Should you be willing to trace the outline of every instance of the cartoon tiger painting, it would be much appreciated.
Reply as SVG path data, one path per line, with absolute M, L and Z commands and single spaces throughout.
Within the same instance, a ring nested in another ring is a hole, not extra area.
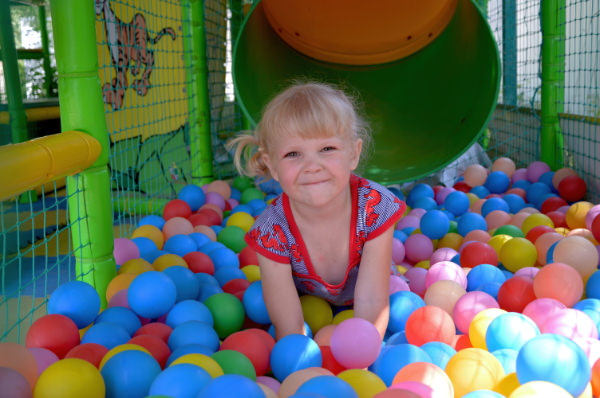
M 115 69 L 116 75 L 110 83 L 104 83 L 103 92 L 104 103 L 111 105 L 113 110 L 120 110 L 123 106 L 125 92 L 128 87 L 127 74 L 128 68 L 132 75 L 137 77 L 141 74 L 131 85 L 138 95 L 145 96 L 151 86 L 150 78 L 154 64 L 154 50 L 149 47 L 155 44 L 165 35 L 171 36 L 172 40 L 176 40 L 176 34 L 173 28 L 165 27 L 153 38 L 149 37 L 146 20 L 143 14 L 137 12 L 129 23 L 122 22 L 115 14 L 110 4 L 110 0 L 95 0 L 95 7 L 96 15 L 103 15 L 106 39 L 110 52 L 112 64 Z

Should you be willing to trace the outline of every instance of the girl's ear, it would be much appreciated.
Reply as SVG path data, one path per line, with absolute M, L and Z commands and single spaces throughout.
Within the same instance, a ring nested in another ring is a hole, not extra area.
M 358 166 L 360 159 L 361 152 L 362 150 L 363 140 L 359 138 L 359 139 L 355 140 L 352 147 L 353 155 L 351 161 L 351 170 L 355 170 Z
M 269 172 L 274 180 L 279 181 L 278 176 L 273 165 L 269 156 L 269 155 L 260 149 L 261 153 L 262 160 L 266 166 L 269 171 Z

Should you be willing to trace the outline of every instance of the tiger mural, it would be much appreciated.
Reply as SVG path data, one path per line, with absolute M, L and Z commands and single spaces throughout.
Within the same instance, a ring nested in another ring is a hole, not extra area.
M 172 27 L 164 27 L 153 39 L 149 35 L 145 16 L 137 12 L 129 23 L 125 23 L 117 17 L 110 5 L 110 0 L 95 0 L 95 9 L 96 15 L 104 17 L 104 26 L 107 43 L 110 51 L 112 64 L 115 69 L 116 75 L 110 83 L 105 83 L 102 88 L 104 103 L 112 106 L 112 110 L 120 110 L 123 106 L 125 92 L 128 87 L 127 74 L 128 69 L 133 76 L 140 77 L 131 82 L 131 87 L 139 96 L 145 96 L 151 87 L 150 78 L 154 64 L 154 51 L 150 45 L 156 45 L 163 36 L 168 35 L 175 41 L 177 35 Z

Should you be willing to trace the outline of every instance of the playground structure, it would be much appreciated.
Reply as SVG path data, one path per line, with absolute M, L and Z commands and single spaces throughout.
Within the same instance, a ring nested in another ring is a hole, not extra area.
M 360 95 L 373 128 L 377 148 L 366 171 L 369 177 L 385 183 L 401 183 L 428 176 L 451 163 L 475 142 L 481 143 L 490 157 L 511 156 L 520 166 L 539 158 L 553 167 L 571 166 L 588 181 L 590 200 L 599 199 L 597 145 L 598 83 L 580 74 L 591 96 L 577 101 L 586 105 L 584 112 L 574 115 L 565 111 L 572 102 L 569 92 L 575 85 L 565 64 L 580 52 L 598 54 L 598 45 L 585 38 L 598 36 L 598 10 L 556 1 L 528 1 L 524 4 L 462 1 L 439 2 L 452 10 L 453 17 L 434 21 L 435 33 L 420 46 L 373 65 L 348 65 L 313 59 L 281 40 L 261 14 L 263 2 L 254 5 L 243 25 L 242 1 L 171 1 L 87 2 L 71 1 L 50 1 L 59 84 L 61 134 L 30 141 L 22 134 L 12 134 L 12 145 L 2 146 L 2 219 L 3 253 L 1 269 L 0 318 L 3 322 L 2 341 L 22 341 L 22 333 L 40 313 L 44 313 L 48 294 L 57 286 L 73 278 L 85 280 L 102 292 L 116 271 L 112 252 L 113 238 L 128 235 L 139 216 L 154 213 L 186 183 L 202 183 L 233 176 L 229 155 L 222 146 L 227 138 L 257 121 L 262 104 L 289 79 L 302 76 L 345 83 Z M 527 81 L 535 90 L 518 85 L 520 57 L 532 45 L 541 73 L 535 70 Z M 9 95 L 8 113 L 11 131 L 21 131 L 28 118 L 17 98 Z M 541 6 L 541 24 L 528 42 L 518 32 L 519 18 L 527 18 Z M 16 163 L 48 144 L 48 151 L 48 169 L 37 163 Z M 82 148 L 89 148 L 89 156 L 69 157 L 70 163 L 53 170 L 63 153 L 82 153 Z M 4 30 L 2 42 L 4 73 L 8 74 L 9 48 Z M 573 23 L 589 23 L 588 33 L 573 39 Z M 597 74 L 599 64 L 588 65 L 583 62 L 570 64 Z M 236 93 L 226 81 L 232 64 Z M 66 192 L 55 181 L 66 175 Z M 141 41 L 122 45 L 127 37 Z M 564 44 L 567 36 L 580 44 Z M 469 39 L 479 39 L 469 48 Z M 45 188 L 31 192 L 42 183 Z

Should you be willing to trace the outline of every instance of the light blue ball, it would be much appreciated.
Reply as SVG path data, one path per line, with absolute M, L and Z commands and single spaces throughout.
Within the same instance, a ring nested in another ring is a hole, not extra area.
M 172 308 L 176 301 L 177 293 L 176 286 L 169 276 L 159 271 L 147 271 L 138 275 L 131 283 L 127 291 L 128 304 L 133 311 L 141 317 L 153 319 L 157 318 L 165 314 Z
M 220 345 L 219 337 L 213 327 L 207 323 L 195 320 L 190 320 L 177 325 L 170 334 L 167 343 L 172 352 L 181 347 L 186 345 L 195 344 L 205 346 L 213 351 L 217 351 Z
M 486 283 L 494 282 L 503 283 L 506 279 L 504 273 L 497 267 L 490 264 L 479 264 L 470 270 L 467 275 L 467 291 L 473 291 L 478 289 L 482 285 Z
M 156 377 L 160 374 L 161 370 L 160 366 L 156 360 L 148 353 L 138 350 L 126 350 L 116 354 L 106 361 L 100 372 L 104 380 L 107 397 L 143 397 L 147 396 L 149 389 Z
M 142 218 L 139 222 L 137 226 L 139 227 L 143 225 L 152 225 L 156 227 L 161 230 L 165 224 L 165 220 L 160 216 L 156 215 L 147 215 Z
M 497 392 L 490 390 L 476 390 L 468 393 L 462 396 L 462 398 L 505 398 L 505 396 Z
M 444 212 L 437 210 L 430 210 L 422 216 L 420 220 L 420 228 L 422 233 L 427 236 L 431 239 L 440 239 L 448 233 L 450 226 L 450 221 Z
M 388 330 L 393 333 L 405 330 L 406 323 L 409 316 L 418 308 L 425 306 L 425 303 L 423 299 L 415 293 L 410 291 L 399 291 L 390 295 L 390 308 L 389 315 Z
M 507 348 L 518 350 L 528 341 L 540 334 L 538 326 L 528 317 L 520 313 L 512 312 L 507 312 L 493 319 L 489 325 L 485 337 L 486 345 L 489 352 Z
M 154 242 L 150 239 L 146 237 L 136 237 L 131 240 L 135 243 L 139 250 L 141 258 L 146 259 L 147 256 L 150 255 L 158 250 L 158 248 Z
M 266 325 L 270 324 L 271 322 L 263 297 L 262 284 L 261 280 L 253 281 L 244 292 L 242 301 L 246 314 L 250 320 L 259 324 Z
M 298 370 L 310 367 L 322 367 L 322 357 L 320 349 L 316 342 L 311 338 L 301 334 L 290 334 L 277 341 L 273 347 L 270 356 L 271 369 L 275 378 L 281 382 L 289 375 Z
M 110 307 L 101 312 L 96 319 L 95 322 L 97 324 L 104 322 L 108 322 L 123 326 L 127 331 L 130 336 L 133 336 L 137 330 L 141 327 L 141 322 L 139 318 L 131 309 L 124 307 Z
M 465 213 L 458 219 L 457 226 L 457 230 L 460 235 L 464 237 L 470 232 L 474 230 L 482 230 L 487 231 L 487 223 L 482 215 L 475 213 Z
M 178 195 L 178 199 L 185 201 L 190 207 L 193 212 L 197 211 L 205 202 L 205 194 L 202 188 L 196 185 L 190 184 L 185 186 L 179 191 Z
M 215 325 L 212 314 L 206 305 L 196 300 L 185 300 L 178 303 L 171 309 L 167 315 L 165 323 L 173 329 L 185 322 L 193 320 L 203 322 L 211 326 Z
M 313 393 L 320 394 L 326 398 L 337 398 L 341 397 L 348 398 L 358 398 L 358 394 L 349 383 L 338 377 L 330 375 L 323 375 L 314 377 L 306 381 L 298 387 L 296 393 Z
M 166 368 L 155 378 L 150 387 L 149 395 L 163 395 L 175 398 L 179 398 L 196 397 L 199 393 L 212 379 L 211 375 L 207 371 L 201 367 L 196 365 L 185 363 L 180 363 Z
M 491 352 L 501 363 L 506 374 L 512 373 L 516 371 L 516 361 L 518 353 L 518 350 L 508 348 L 504 348 Z
M 394 378 L 398 372 L 400 370 L 408 364 L 416 362 L 425 362 L 432 363 L 432 361 L 428 354 L 420 347 L 410 344 L 398 344 L 387 349 L 383 353 L 376 361 L 375 372 L 388 387 L 392 384 Z
M 193 272 L 184 266 L 177 265 L 166 268 L 162 272 L 172 280 L 176 288 L 176 303 L 185 300 L 196 299 L 200 290 L 200 283 Z
M 436 341 L 431 341 L 422 345 L 421 348 L 428 354 L 431 359 L 433 363 L 442 369 L 445 369 L 447 363 L 452 356 L 456 354 L 456 350 L 448 344 L 442 342 Z
M 465 192 L 459 191 L 454 191 L 447 195 L 444 201 L 444 207 L 450 212 L 456 216 L 460 216 L 467 212 L 470 206 L 470 202 L 469 198 Z
M 131 337 L 126 328 L 118 324 L 106 322 L 102 322 L 93 325 L 87 329 L 81 339 L 81 344 L 90 343 L 95 343 L 104 346 L 109 350 L 119 345 L 127 343 Z
M 99 295 L 95 289 L 87 283 L 80 281 L 71 281 L 63 284 L 54 290 L 48 301 L 48 314 L 60 314 L 68 317 L 76 324 L 79 329 L 85 328 L 91 324 L 99 313 L 101 304 Z

